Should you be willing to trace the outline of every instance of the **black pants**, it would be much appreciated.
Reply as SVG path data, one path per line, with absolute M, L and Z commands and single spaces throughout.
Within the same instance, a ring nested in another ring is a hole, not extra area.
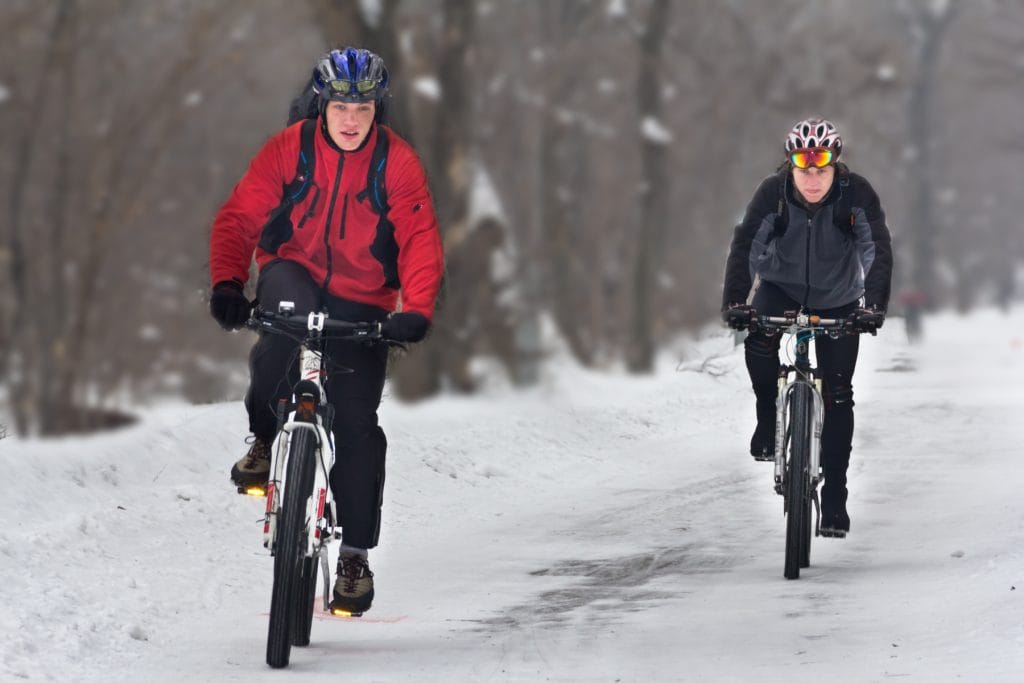
M 821 375 L 824 404 L 824 418 L 821 443 L 821 461 L 827 489 L 831 488 L 845 499 L 846 475 L 849 462 L 854 425 L 852 377 L 855 369 L 859 347 L 859 337 L 855 335 L 842 336 L 836 339 L 823 335 L 816 337 L 814 345 L 818 369 Z M 781 335 L 769 335 L 759 332 L 749 334 L 745 341 L 745 359 L 757 400 L 759 420 L 768 415 L 774 420 Z M 780 315 L 787 311 L 797 311 L 801 306 L 773 284 L 762 282 L 755 293 L 752 306 L 759 314 Z M 836 308 L 810 311 L 824 318 L 847 317 L 858 305 L 858 301 Z
M 325 385 L 327 398 L 335 409 L 333 428 L 336 462 L 331 474 L 332 491 L 338 506 L 344 543 L 353 547 L 373 548 L 378 542 L 385 469 L 386 438 L 378 423 L 377 410 L 381 400 L 386 375 L 387 349 L 384 345 L 368 346 L 359 342 L 333 341 L 327 344 L 328 375 Z M 282 335 L 262 334 L 250 353 L 251 382 L 245 401 L 252 433 L 258 438 L 272 440 L 276 432 L 276 405 L 280 399 L 289 397 L 299 378 L 298 344 Z M 325 294 L 303 267 L 291 261 L 276 260 L 261 269 L 257 285 L 257 299 L 264 309 L 276 311 L 280 301 L 292 301 L 298 315 L 326 309 L 330 318 L 354 322 L 383 320 L 388 311 L 369 305 L 348 301 Z

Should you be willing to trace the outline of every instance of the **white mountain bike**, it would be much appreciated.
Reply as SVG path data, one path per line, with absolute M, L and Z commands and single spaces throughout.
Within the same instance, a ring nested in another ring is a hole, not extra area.
M 256 310 L 245 326 L 262 332 L 289 336 L 300 344 L 300 379 L 290 400 L 282 399 L 277 408 L 279 431 L 272 447 L 263 536 L 263 542 L 275 560 L 266 659 L 271 668 L 288 666 L 291 647 L 309 645 L 316 592 L 318 561 L 322 568 L 324 611 L 329 610 L 330 584 L 327 544 L 340 537 L 337 512 L 330 485 L 330 472 L 335 460 L 331 427 L 334 411 L 323 392 L 326 369 L 325 346 L 328 340 L 344 339 L 372 343 L 382 341 L 380 323 L 354 323 L 332 320 L 323 312 L 296 317 L 292 302 L 281 302 L 278 313 Z

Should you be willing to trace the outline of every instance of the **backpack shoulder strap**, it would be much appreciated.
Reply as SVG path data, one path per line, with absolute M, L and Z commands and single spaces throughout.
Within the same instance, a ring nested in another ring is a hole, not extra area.
M 852 200 L 850 186 L 850 178 L 845 174 L 836 180 L 839 187 L 839 196 L 833 208 L 833 222 L 836 227 L 845 232 L 852 235 L 855 218 L 852 212 Z
M 302 200 L 310 188 L 315 169 L 315 140 L 316 128 L 318 119 L 305 119 L 302 124 L 300 136 L 300 147 L 294 179 L 284 188 L 283 200 L 294 204 Z
M 367 187 L 357 195 L 357 200 L 369 199 L 372 207 L 377 213 L 382 215 L 386 213 L 388 209 L 385 181 L 385 174 L 390 144 L 389 133 L 386 127 L 379 124 L 376 141 L 371 157 L 367 180 Z
M 788 203 L 786 199 L 786 183 L 788 172 L 784 170 L 778 173 L 778 202 L 772 238 L 779 237 L 784 234 L 788 226 L 789 217 L 788 214 Z

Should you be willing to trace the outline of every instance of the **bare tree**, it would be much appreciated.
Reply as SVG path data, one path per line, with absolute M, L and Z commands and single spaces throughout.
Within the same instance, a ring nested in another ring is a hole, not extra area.
M 178 246 L 181 224 L 155 210 L 167 206 L 173 192 L 162 180 L 169 167 L 179 165 L 195 176 L 196 158 L 185 156 L 180 137 L 193 118 L 201 83 L 226 78 L 233 68 L 232 41 L 224 41 L 225 25 L 238 21 L 240 2 L 200 7 L 171 19 L 125 0 L 86 3 L 64 0 L 34 19 L 49 21 L 48 43 L 26 45 L 26 64 L 41 52 L 41 69 L 16 78 L 13 85 L 23 112 L 10 129 L 20 142 L 18 172 L 11 175 L 9 223 L 5 232 L 10 256 L 13 297 L 7 300 L 3 335 L 9 339 L 7 382 L 17 431 L 54 434 L 118 423 L 125 418 L 104 404 L 118 391 L 130 392 L 134 381 L 148 381 L 163 350 L 145 339 L 159 339 L 166 321 L 142 322 L 167 301 L 183 299 L 181 275 L 200 264 L 162 247 Z M 134 20 L 155 21 L 177 41 L 170 48 L 143 36 L 118 34 Z M 208 217 L 190 214 L 199 234 Z M 223 90 L 245 89 L 244 79 L 237 79 Z M 223 145 L 206 148 L 213 163 Z M 202 248 L 202 235 L 194 233 L 192 242 Z M 36 94 L 26 99 L 24 92 L 37 87 Z M 152 331 L 139 336 L 146 324 Z

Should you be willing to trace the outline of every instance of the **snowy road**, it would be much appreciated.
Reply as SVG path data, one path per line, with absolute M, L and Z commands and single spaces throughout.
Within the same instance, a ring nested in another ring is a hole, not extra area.
M 387 401 L 381 415 L 391 443 L 382 546 L 370 554 L 378 591 L 374 607 L 362 620 L 317 619 L 310 648 L 293 650 L 290 670 L 273 672 L 263 662 L 272 564 L 259 542 L 261 502 L 233 495 L 225 475 L 241 444 L 242 404 L 154 409 L 139 427 L 110 435 L 56 442 L 0 441 L 0 464 L 8 474 L 0 542 L 0 679 L 107 680 L 319 680 L 342 674 L 349 680 L 800 681 L 832 676 L 842 680 L 1024 680 L 1024 467 L 1024 312 L 1009 321 L 992 312 L 930 319 L 924 344 L 908 347 L 895 320 L 876 339 L 865 338 L 856 375 L 857 427 L 850 477 L 852 532 L 846 540 L 814 539 L 811 565 L 796 582 L 782 579 L 784 522 L 769 466 L 744 455 L 754 410 L 739 350 L 723 334 L 689 345 L 683 363 L 668 359 L 652 379 L 592 374 L 568 366 L 553 372 L 543 387 L 523 394 L 497 388 L 476 399 L 443 398 L 414 408 Z

